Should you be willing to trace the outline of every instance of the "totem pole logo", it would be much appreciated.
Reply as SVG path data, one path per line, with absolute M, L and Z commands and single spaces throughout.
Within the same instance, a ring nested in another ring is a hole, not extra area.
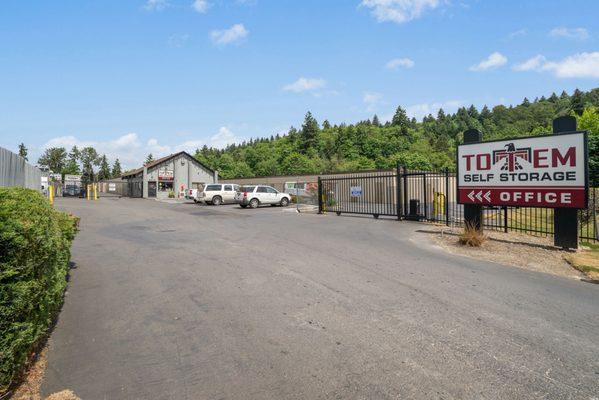
M 497 150 L 493 151 L 493 163 L 504 162 L 500 170 L 506 170 L 512 172 L 524 169 L 519 161 L 524 160 L 530 162 L 531 160 L 531 148 L 515 148 L 514 143 L 509 143 L 504 146 L 505 150 Z

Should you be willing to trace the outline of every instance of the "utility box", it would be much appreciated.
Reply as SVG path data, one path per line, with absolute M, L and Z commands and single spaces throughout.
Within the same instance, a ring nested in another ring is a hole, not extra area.
M 418 199 L 410 199 L 409 202 L 409 211 L 408 215 L 406 219 L 409 220 L 418 221 L 421 219 L 421 215 L 419 214 L 420 204 L 420 200 Z

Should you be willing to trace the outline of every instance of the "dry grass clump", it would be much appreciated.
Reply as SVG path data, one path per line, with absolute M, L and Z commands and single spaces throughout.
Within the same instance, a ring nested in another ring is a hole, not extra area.
M 479 247 L 488 239 L 486 235 L 483 234 L 482 230 L 476 229 L 476 227 L 470 223 L 466 223 L 464 230 L 464 232 L 459 235 L 459 243 L 463 245 L 467 245 L 473 247 Z
M 71 390 L 63 390 L 63 391 L 55 393 L 47 397 L 46 400 L 82 400 L 74 394 Z

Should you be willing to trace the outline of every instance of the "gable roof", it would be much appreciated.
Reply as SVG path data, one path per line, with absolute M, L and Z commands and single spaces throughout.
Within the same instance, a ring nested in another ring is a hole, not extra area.
M 185 151 L 182 151 L 160 158 L 149 163 L 141 167 L 134 170 L 128 172 L 122 175 L 121 178 L 124 178 L 136 175 L 144 170 L 144 168 L 149 169 L 157 165 L 179 156 L 181 155 L 185 155 L 193 161 L 212 173 L 214 175 L 214 170 L 202 163 Z

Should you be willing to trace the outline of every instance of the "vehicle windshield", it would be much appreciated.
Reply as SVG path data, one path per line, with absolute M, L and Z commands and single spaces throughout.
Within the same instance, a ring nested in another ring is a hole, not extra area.
M 255 188 L 255 186 L 242 186 L 238 188 L 238 192 L 253 192 Z

